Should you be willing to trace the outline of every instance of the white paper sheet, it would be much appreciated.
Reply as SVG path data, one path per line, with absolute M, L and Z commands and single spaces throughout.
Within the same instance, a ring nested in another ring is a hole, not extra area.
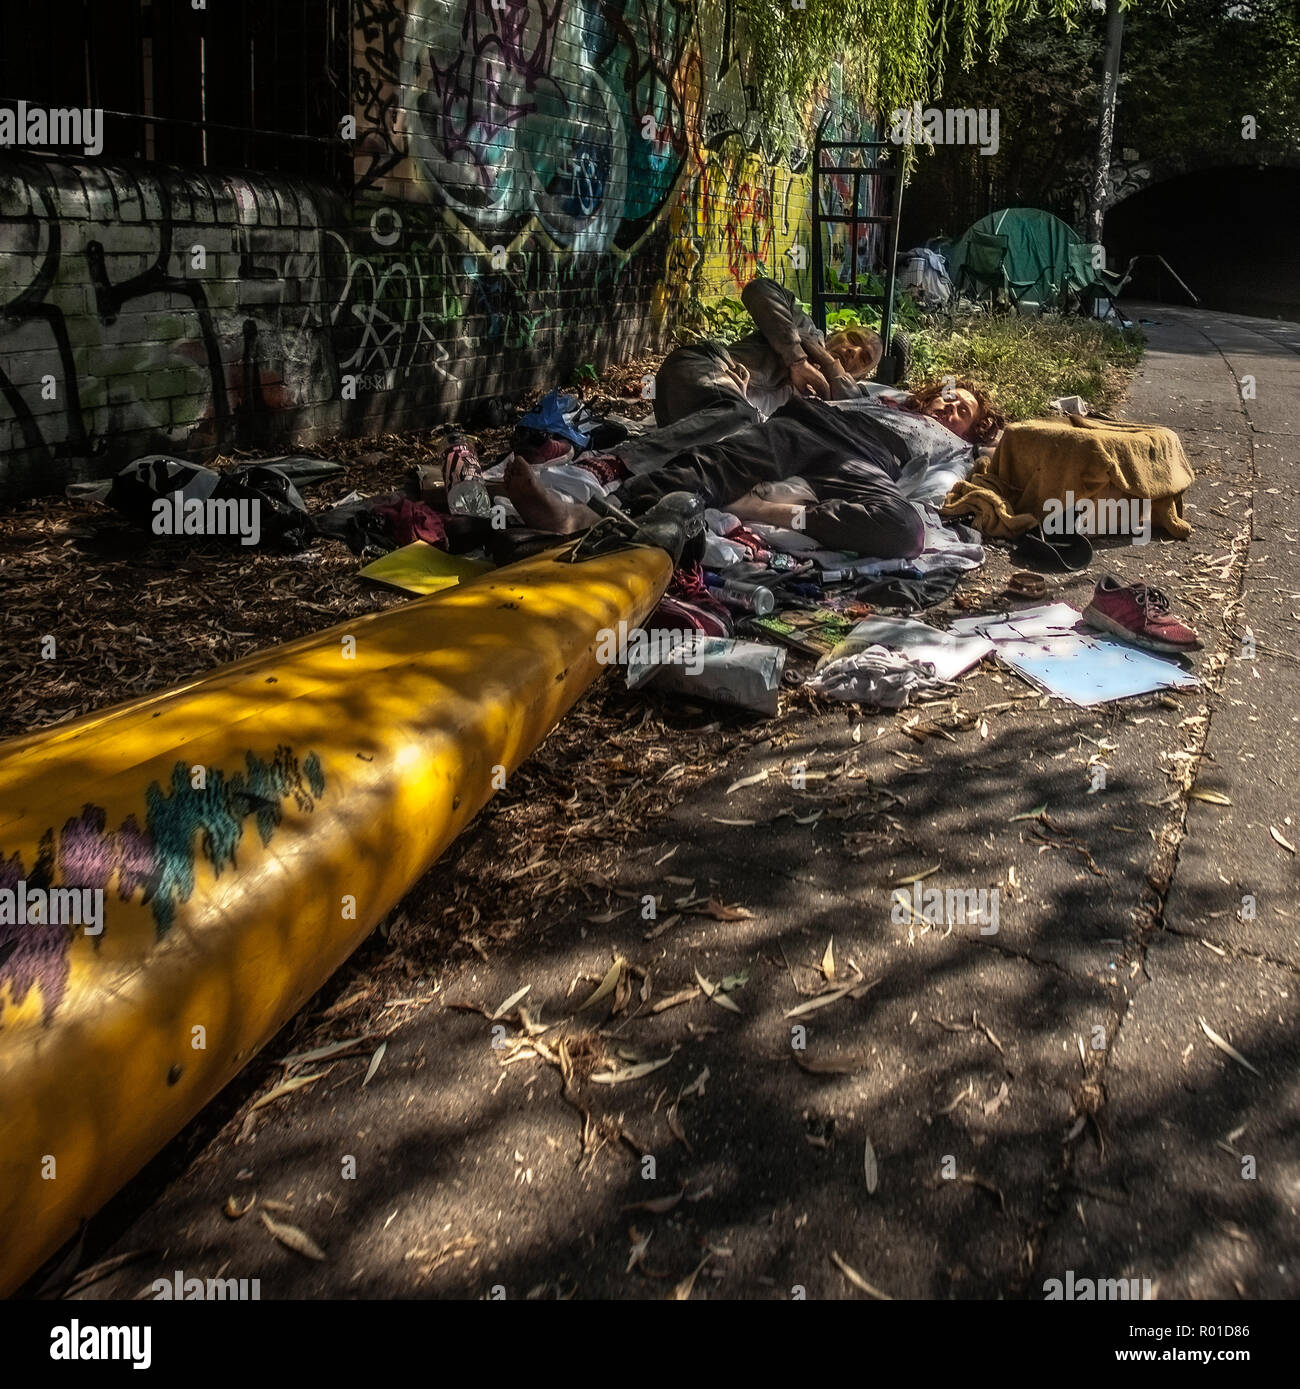
M 1083 707 L 1087 707 L 1160 689 L 1196 686 L 1198 679 L 1173 660 L 1103 635 L 1086 626 L 1079 611 L 1060 603 L 1023 610 L 1014 614 L 992 614 L 954 620 L 952 630 L 970 634 L 980 633 L 994 643 L 997 656 L 1045 691 Z

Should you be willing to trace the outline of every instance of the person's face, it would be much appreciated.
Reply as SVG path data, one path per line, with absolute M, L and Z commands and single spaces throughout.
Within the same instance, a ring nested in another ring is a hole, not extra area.
M 981 409 L 974 395 L 969 390 L 957 389 L 946 395 L 939 395 L 923 409 L 922 413 L 934 418 L 963 439 L 968 439 L 971 432 L 981 418 Z
M 857 377 L 874 366 L 872 354 L 846 338 L 840 338 L 827 343 L 827 351 L 838 360 L 845 370 L 852 376 Z

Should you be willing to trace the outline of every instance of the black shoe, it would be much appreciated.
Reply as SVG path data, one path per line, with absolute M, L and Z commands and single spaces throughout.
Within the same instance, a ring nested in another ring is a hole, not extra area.
M 1087 568 L 1093 560 L 1093 549 L 1089 540 L 1078 532 L 1047 536 L 1039 525 L 1025 534 L 1020 540 L 1015 555 L 1017 562 L 1028 565 L 1037 565 L 1056 572 L 1076 572 Z

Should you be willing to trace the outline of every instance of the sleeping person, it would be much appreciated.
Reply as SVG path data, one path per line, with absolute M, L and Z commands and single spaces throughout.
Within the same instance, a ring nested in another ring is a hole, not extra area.
M 800 307 L 793 292 L 761 276 L 745 286 L 741 297 L 756 326 L 754 332 L 734 343 L 708 339 L 677 348 L 666 357 L 654 379 L 655 430 L 620 447 L 619 456 L 627 470 L 637 475 L 658 469 L 685 450 L 714 442 L 765 419 L 794 397 L 849 398 L 873 375 L 881 359 L 881 340 L 873 330 L 855 327 L 836 331 L 825 337 Z
M 657 469 L 630 476 L 620 453 L 588 460 L 610 481 L 624 477 L 616 500 L 631 515 L 641 514 L 669 492 L 684 491 L 700 495 L 709 506 L 747 520 L 803 530 L 822 546 L 880 559 L 913 558 L 924 550 L 925 532 L 914 481 L 942 477 L 940 496 L 949 487 L 945 477 L 968 474 L 976 445 L 990 442 L 1005 422 L 985 391 L 966 379 L 920 391 L 914 396 L 889 391 L 837 401 L 793 397 L 766 420 L 752 423 L 717 441 L 686 449 Z M 540 530 L 569 534 L 595 524 L 595 513 L 550 491 L 527 465 L 517 461 L 506 470 L 505 490 L 525 524 Z

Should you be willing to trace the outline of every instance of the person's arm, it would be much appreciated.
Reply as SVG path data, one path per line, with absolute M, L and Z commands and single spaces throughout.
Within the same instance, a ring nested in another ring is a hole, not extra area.
M 829 400 L 852 399 L 867 393 L 862 389 L 867 383 L 855 380 L 835 356 L 829 353 L 821 342 L 806 341 L 805 346 L 809 361 L 820 370 L 829 386 Z
M 824 399 L 830 396 L 831 388 L 819 366 L 810 360 L 808 352 L 820 339 L 812 322 L 802 311 L 791 292 L 767 278 L 757 277 L 742 290 L 742 302 L 754 320 L 759 333 L 777 355 L 784 366 L 792 389 L 799 395 L 812 394 Z M 804 336 L 807 331 L 817 336 L 815 340 Z
M 741 299 L 761 334 L 787 367 L 807 359 L 804 339 L 811 338 L 819 343 L 820 336 L 811 320 L 801 310 L 792 292 L 768 278 L 759 276 L 750 281 L 742 291 Z

